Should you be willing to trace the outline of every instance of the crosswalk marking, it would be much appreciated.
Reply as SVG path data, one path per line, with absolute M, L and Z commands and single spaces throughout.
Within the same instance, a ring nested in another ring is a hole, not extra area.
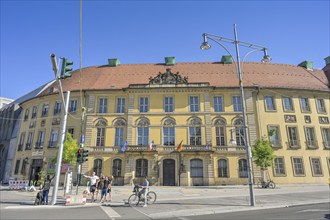
M 114 219 L 114 217 L 121 217 L 115 210 L 108 206 L 100 206 L 103 211 L 112 219 Z

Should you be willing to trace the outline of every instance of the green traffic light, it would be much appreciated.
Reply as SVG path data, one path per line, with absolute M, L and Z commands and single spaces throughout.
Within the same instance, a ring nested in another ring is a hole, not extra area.
M 90 151 L 86 150 L 83 150 L 82 153 L 82 160 L 83 162 L 88 161 L 88 152 Z
M 62 57 L 62 63 L 60 75 L 60 78 L 63 79 L 71 77 L 71 74 L 68 72 L 70 72 L 74 69 L 70 66 L 73 65 L 73 62 L 68 60 L 68 59 L 64 57 L 63 59 Z

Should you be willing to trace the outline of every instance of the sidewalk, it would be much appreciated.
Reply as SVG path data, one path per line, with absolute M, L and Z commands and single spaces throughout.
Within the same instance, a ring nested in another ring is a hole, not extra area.
M 273 189 L 262 189 L 254 188 L 255 200 L 255 207 L 250 206 L 250 199 L 249 186 L 245 185 L 234 186 L 184 187 L 151 186 L 150 190 L 157 192 L 156 204 L 148 206 L 143 212 L 151 218 L 164 218 L 193 215 L 220 213 L 253 210 L 286 207 L 296 205 L 312 204 L 329 202 L 329 189 L 328 185 L 310 185 L 303 184 L 299 185 L 280 185 Z M 1 200 L 1 209 L 10 206 L 29 207 L 33 207 L 35 196 L 37 192 L 23 192 L 15 190 L 9 190 L 7 186 L 0 186 Z M 114 208 L 123 206 L 127 206 L 127 198 L 132 194 L 133 186 L 112 186 L 113 198 L 106 208 Z M 41 206 L 46 208 L 65 207 L 65 198 L 63 195 L 63 190 L 59 190 L 57 202 L 56 206 Z M 102 204 L 97 202 L 92 204 L 90 201 L 89 195 L 85 206 L 101 206 Z M 81 194 L 85 187 L 79 187 L 79 193 Z M 52 188 L 50 192 L 49 203 L 51 200 Z M 136 209 L 140 209 L 140 207 L 132 207 Z M 75 187 L 73 191 L 75 195 Z

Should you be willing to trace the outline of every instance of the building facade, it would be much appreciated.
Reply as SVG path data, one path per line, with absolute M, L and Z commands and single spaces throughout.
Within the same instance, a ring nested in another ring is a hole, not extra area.
M 113 175 L 118 186 L 135 182 L 141 183 L 145 175 L 153 185 L 181 186 L 247 184 L 248 178 L 241 102 L 235 63 L 176 63 L 173 57 L 163 64 L 133 64 L 119 65 L 118 59 L 110 59 L 108 65 L 83 68 L 81 75 L 78 70 L 72 73 L 72 77 L 62 81 L 64 91 L 71 91 L 67 129 L 78 140 L 84 135 L 84 146 L 89 152 L 89 160 L 82 165 L 82 172 L 88 174 L 94 171 L 98 174 Z M 329 58 L 326 67 L 322 70 L 312 69 L 309 62 L 303 62 L 299 66 L 261 63 L 244 63 L 244 87 L 249 143 L 252 147 L 257 139 L 269 138 L 276 155 L 273 167 L 268 169 L 270 178 L 277 183 L 324 183 L 328 181 L 330 168 L 329 83 Z M 18 178 L 38 179 L 38 172 L 43 169 L 50 173 L 54 171 L 54 164 L 50 161 L 56 156 L 63 113 L 63 108 L 55 81 L 36 97 L 22 103 L 23 115 L 16 152 L 15 165 L 12 175 Z M 253 164 L 252 170 L 256 182 L 260 176 L 260 168 Z M 184 149 L 180 152 L 176 149 L 180 143 Z

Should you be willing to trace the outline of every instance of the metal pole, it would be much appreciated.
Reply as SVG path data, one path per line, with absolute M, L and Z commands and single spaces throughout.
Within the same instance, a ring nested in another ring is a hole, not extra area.
M 180 184 L 181 174 L 181 154 L 179 151 L 179 159 L 178 168 L 179 166 L 178 173 L 178 184 L 180 187 L 181 182 Z
M 57 159 L 56 170 L 55 182 L 53 190 L 52 201 L 52 205 L 54 205 L 56 204 L 58 189 L 60 175 L 60 171 L 62 160 L 63 146 L 65 137 L 66 129 L 66 125 L 68 112 L 68 108 L 70 97 L 70 91 L 67 91 L 66 102 L 64 106 L 64 110 L 65 110 L 63 118 L 62 128 L 60 145 L 59 147 Z M 59 90 L 62 91 L 62 88 Z M 59 85 L 60 87 L 60 84 Z
M 250 196 L 250 204 L 251 206 L 255 206 L 255 199 L 253 185 L 253 176 L 251 168 L 251 150 L 249 144 L 248 132 L 247 127 L 247 123 L 245 107 L 245 102 L 243 86 L 242 79 L 243 79 L 241 69 L 241 64 L 240 60 L 238 43 L 239 43 L 237 39 L 236 24 L 234 24 L 235 46 L 236 50 L 237 62 L 237 68 L 239 80 L 240 94 L 242 106 L 243 123 L 244 129 L 244 135 L 245 141 L 244 139 L 246 149 L 247 167 Z

